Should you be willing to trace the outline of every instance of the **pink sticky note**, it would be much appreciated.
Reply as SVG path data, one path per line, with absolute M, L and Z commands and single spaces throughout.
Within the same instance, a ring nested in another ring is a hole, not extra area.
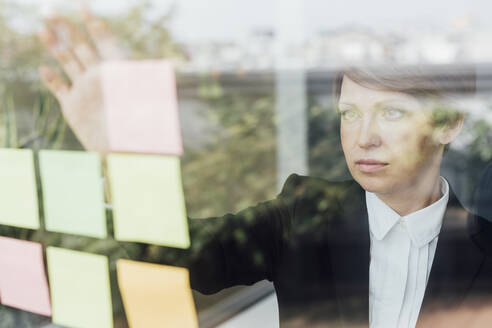
M 14 239 L 12 238 L 0 237 L 0 299 L 2 304 L 23 310 L 47 316 L 51 316 L 51 308 L 48 287 L 44 267 L 42 245 L 38 243 Z
M 168 60 L 144 60 L 142 61 L 110 61 L 103 64 L 101 68 L 102 72 L 102 84 L 105 118 L 108 134 L 108 141 L 110 152 L 123 152 L 182 155 L 182 143 L 178 112 L 176 86 L 174 69 Z

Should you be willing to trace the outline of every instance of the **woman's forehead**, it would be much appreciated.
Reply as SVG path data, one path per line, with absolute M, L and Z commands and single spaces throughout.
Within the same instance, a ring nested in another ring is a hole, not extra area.
M 347 76 L 344 76 L 341 87 L 339 103 L 350 104 L 361 106 L 369 106 L 380 103 L 385 103 L 389 102 L 394 103 L 401 103 L 411 107 L 415 107 L 418 108 L 422 106 L 422 101 L 415 96 L 398 91 L 382 90 L 359 84 L 355 82 Z

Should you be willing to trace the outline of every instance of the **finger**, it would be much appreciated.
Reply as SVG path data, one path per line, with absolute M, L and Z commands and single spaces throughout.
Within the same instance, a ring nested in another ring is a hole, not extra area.
M 63 69 L 70 79 L 72 83 L 77 80 L 80 75 L 85 71 L 82 65 L 75 56 L 70 50 L 70 49 L 64 46 L 58 46 L 51 51 L 55 57 L 61 65 Z
M 96 50 L 89 41 L 88 38 L 83 35 L 80 29 L 67 19 L 63 17 L 59 17 L 51 23 L 55 26 L 57 31 L 63 31 L 63 41 L 75 56 L 77 60 L 82 66 L 84 70 L 85 70 L 99 62 L 99 56 Z
M 95 16 L 90 10 L 87 4 L 83 3 L 81 6 L 82 18 L 86 28 L 102 59 L 121 59 L 125 57 L 124 52 L 119 46 L 119 43 L 112 33 L 105 21 Z
M 58 34 L 47 28 L 43 28 L 39 33 L 39 37 L 48 49 L 57 60 L 62 67 L 66 74 L 68 75 L 72 82 L 76 80 L 79 77 L 83 71 L 83 67 L 82 65 L 64 41 L 60 38 Z
M 76 42 L 73 50 L 75 54 L 78 59 L 83 65 L 85 70 L 87 70 L 91 67 L 95 66 L 100 62 L 100 58 L 95 49 L 92 45 L 90 45 L 88 41 Z
M 52 92 L 61 104 L 65 102 L 65 100 L 68 96 L 70 89 L 68 84 L 62 76 L 56 72 L 53 68 L 46 66 L 42 66 L 39 68 L 39 72 L 41 79 L 46 87 Z
M 47 28 L 44 25 L 38 33 L 38 36 L 39 38 L 46 47 L 49 48 L 55 46 L 56 41 L 56 37 L 53 32 L 52 32 Z

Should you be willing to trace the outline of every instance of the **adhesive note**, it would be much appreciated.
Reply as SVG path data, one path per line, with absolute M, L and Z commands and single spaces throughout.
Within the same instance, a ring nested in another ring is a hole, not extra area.
M 169 60 L 143 60 L 141 61 L 110 61 L 101 65 L 105 120 L 107 126 L 109 147 L 112 152 L 146 153 L 182 155 L 182 144 L 177 102 L 177 96 L 174 70 Z
M 99 156 L 97 153 L 74 151 L 63 151 L 41 150 L 39 155 L 41 182 L 43 193 L 44 214 L 46 229 L 50 231 L 75 234 L 99 238 L 107 237 L 104 201 L 104 193 Z
M 181 181 L 180 161 L 178 157 L 172 156 L 144 155 L 110 154 L 107 159 L 113 206 L 113 219 L 115 235 L 115 240 L 141 242 L 173 247 L 186 248 L 190 245 L 185 205 Z
M 38 205 L 37 192 L 34 169 L 33 154 L 31 150 L 27 149 L 0 149 L 0 224 L 32 229 L 39 229 L 39 224 Z
M 198 326 L 194 303 L 189 283 L 189 275 L 187 270 L 183 268 L 138 262 L 127 260 L 118 260 L 117 269 L 118 283 L 128 321 L 130 327 L 178 327 L 185 328 Z
M 38 243 L 14 239 L 12 238 L 0 237 L 0 299 L 2 304 L 23 310 L 46 316 L 51 316 L 51 308 L 47 281 L 44 268 L 42 245 Z
M 97 327 L 104 328 L 113 326 L 112 307 L 107 257 L 86 253 L 53 247 L 47 247 L 48 272 L 49 276 L 53 314 L 53 322 L 59 325 L 71 327 L 90 328 Z

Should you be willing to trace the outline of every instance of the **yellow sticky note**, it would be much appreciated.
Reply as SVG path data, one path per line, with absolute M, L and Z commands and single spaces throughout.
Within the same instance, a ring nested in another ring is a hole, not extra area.
M 44 208 L 46 229 L 50 231 L 75 234 L 99 238 L 105 238 L 107 234 L 104 203 L 104 194 L 100 163 L 100 159 L 97 153 L 77 151 L 67 151 L 43 150 L 39 153 L 39 161 Z
M 65 249 L 53 247 L 47 247 L 47 254 L 48 270 L 52 302 L 53 322 L 59 325 L 71 327 L 90 328 L 98 327 L 102 328 L 113 327 L 113 318 L 107 257 Z
M 111 154 L 107 157 L 113 207 L 113 217 L 115 236 L 116 240 L 148 243 L 173 247 L 186 248 L 190 245 L 186 212 L 181 180 L 180 162 L 178 157 L 172 156 L 115 154 Z
M 194 303 L 189 283 L 189 272 L 183 268 L 125 260 L 118 260 L 117 267 L 118 282 L 128 320 L 129 326 L 134 328 L 145 327 L 178 327 L 183 328 L 198 327 L 198 325 Z
M 32 229 L 39 229 L 38 205 L 37 192 L 34 168 L 33 154 L 31 150 L 27 149 L 0 149 L 0 224 Z

